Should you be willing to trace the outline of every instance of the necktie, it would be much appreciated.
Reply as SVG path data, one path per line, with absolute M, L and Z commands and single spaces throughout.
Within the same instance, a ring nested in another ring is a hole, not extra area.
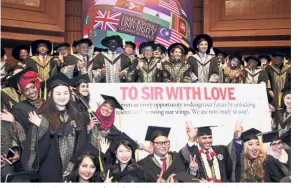
M 162 164 L 162 172 L 165 172 L 166 170 L 166 157 L 162 159 L 161 158 Z
M 206 156 L 210 166 L 212 166 L 213 162 L 213 160 L 211 159 L 213 159 L 210 155 L 209 151 L 205 151 Z

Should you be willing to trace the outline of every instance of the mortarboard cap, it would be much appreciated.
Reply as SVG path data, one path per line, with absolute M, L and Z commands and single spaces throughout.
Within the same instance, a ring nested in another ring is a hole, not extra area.
M 79 45 L 85 43 L 89 45 L 87 46 L 92 46 L 93 44 L 93 42 L 88 38 L 83 38 L 79 40 L 73 42 L 73 47 L 77 47 Z
M 142 54 L 142 52 L 144 49 L 145 48 L 150 46 L 150 48 L 151 46 L 153 50 L 156 50 L 156 43 L 155 45 L 154 41 L 147 41 L 149 42 L 144 42 L 139 45 L 139 53 Z
M 59 49 L 57 48 L 64 47 L 70 47 L 70 44 L 66 42 L 61 43 L 57 44 L 54 48 L 55 51 Z
M 102 38 L 101 44 L 106 47 L 108 46 L 109 41 L 114 40 L 115 40 L 119 47 L 122 47 L 123 46 L 123 42 L 122 38 L 118 35 L 114 35 L 110 36 L 106 36 L 103 40 Z
M 162 53 L 166 53 L 167 50 L 166 47 L 160 44 L 156 44 L 156 50 L 160 50 L 161 52 Z
M 204 126 L 202 127 L 195 127 L 198 129 L 197 136 L 212 135 L 212 132 L 211 127 L 218 127 L 216 126 Z
M 248 64 L 249 60 L 252 60 L 256 61 L 258 66 L 261 66 L 261 62 L 260 59 L 254 56 L 249 56 L 245 58 L 244 57 L 245 62 L 247 62 Z
M 28 53 L 29 55 L 30 47 L 31 46 L 25 45 L 20 45 L 16 46 L 15 48 L 13 48 L 12 52 L 12 56 L 17 60 L 21 60 L 20 57 L 20 51 L 22 50 L 26 50 Z
M 268 132 L 262 134 L 262 139 L 263 143 L 270 143 L 275 141 L 280 140 L 279 135 L 279 131 L 272 131 Z
M 92 154 L 97 158 L 99 158 L 99 151 L 95 146 L 94 147 L 91 143 L 87 142 L 81 147 L 80 146 L 80 150 L 79 148 L 78 151 L 74 154 L 72 158 L 72 162 L 74 162 L 82 155 L 86 153 L 90 153 Z
M 207 52 L 209 53 L 211 48 L 212 48 L 213 44 L 213 40 L 212 40 L 211 36 L 210 36 L 206 34 L 201 34 L 197 35 L 194 39 L 192 43 L 193 47 L 196 51 L 200 51 L 199 50 L 197 47 L 197 46 L 202 40 L 206 40 L 208 44 L 208 48 Z
M 43 89 L 45 87 L 45 83 L 47 87 L 50 91 L 51 90 L 58 86 L 62 85 L 66 86 L 70 86 L 71 82 L 70 84 L 70 79 L 64 74 L 62 73 L 60 73 L 56 75 L 55 76 L 50 78 L 42 83 L 41 84 Z
M 124 110 L 122 106 L 120 104 L 115 97 L 101 94 L 101 95 L 103 98 L 105 102 L 110 104 L 115 108 L 122 110 Z
M 183 48 L 183 53 L 182 51 L 183 55 L 184 55 L 188 54 L 189 48 L 187 48 L 184 44 L 180 43 L 175 43 L 171 44 L 168 48 L 168 53 L 170 54 L 173 48 L 176 48 L 174 47 L 179 46 Z
M 87 73 L 79 76 L 77 76 L 72 78 L 71 81 L 71 85 L 74 86 L 79 84 L 83 82 L 89 83 L 90 81 L 89 76 Z
M 136 47 L 136 44 L 134 42 L 130 41 L 126 41 L 125 44 L 127 45 L 131 45 L 133 49 L 134 51 Z
M 258 139 L 258 135 L 262 132 L 254 128 L 252 128 L 246 131 L 241 134 L 241 140 L 244 142 L 254 139 Z
M 18 85 L 19 82 L 24 74 L 29 71 L 33 71 L 37 72 L 31 67 L 28 67 L 24 69 L 16 74 L 12 76 L 8 79 L 9 86 L 15 88 L 13 89 L 19 90 Z
M 192 176 L 186 172 L 185 171 L 181 171 L 183 172 L 179 172 L 176 176 L 175 174 L 174 179 L 178 181 L 179 182 L 199 182 L 199 179 Z
M 273 52 L 272 57 L 283 57 L 284 59 L 285 55 L 281 53 L 274 53 Z
M 45 44 L 47 46 L 48 50 L 47 54 L 48 52 L 48 54 L 51 53 L 52 49 L 52 44 L 49 40 L 45 40 L 42 39 L 34 41 L 31 45 L 32 47 L 32 54 L 34 55 L 38 53 L 37 50 L 38 45 L 41 44 Z
M 163 136 L 168 137 L 169 133 L 171 128 L 169 127 L 162 127 L 152 126 L 148 126 L 148 127 L 145 138 L 146 141 L 150 141 L 153 142 L 155 138 L 159 136 Z
M 272 60 L 271 59 L 269 55 L 260 55 L 257 57 L 261 60 L 262 59 L 266 59 L 268 63 Z
M 33 171 L 25 171 L 23 172 L 11 174 L 8 174 L 5 179 L 5 182 L 28 182 L 33 181 L 38 179 L 39 177 L 37 173 Z

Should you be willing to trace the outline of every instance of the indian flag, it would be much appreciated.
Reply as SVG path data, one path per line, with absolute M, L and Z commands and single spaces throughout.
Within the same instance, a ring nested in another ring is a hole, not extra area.
M 167 15 L 155 10 L 145 7 L 144 7 L 142 15 L 142 17 L 152 22 L 156 23 L 165 27 L 169 27 L 170 26 L 170 22 L 171 20 L 170 16 Z

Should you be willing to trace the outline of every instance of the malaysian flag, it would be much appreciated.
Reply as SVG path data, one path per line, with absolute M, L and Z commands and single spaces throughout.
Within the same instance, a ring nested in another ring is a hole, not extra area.
M 157 41 L 155 42 L 163 45 L 167 48 L 172 44 L 175 43 L 180 43 L 182 40 L 182 36 L 178 33 L 174 31 L 164 27 L 161 27 L 159 31 L 155 41 Z
M 159 6 L 167 9 L 179 15 L 180 15 L 179 7 L 178 7 L 177 3 L 173 0 L 159 0 Z
M 94 27 L 92 28 L 96 29 L 98 28 L 102 30 L 107 30 L 116 31 L 117 27 L 119 23 L 119 18 L 121 14 L 122 13 L 113 13 L 110 11 L 104 11 L 98 10 L 98 11 L 94 20 Z

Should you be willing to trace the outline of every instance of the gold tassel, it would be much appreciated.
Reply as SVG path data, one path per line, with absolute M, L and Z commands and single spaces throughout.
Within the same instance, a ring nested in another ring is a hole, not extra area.
M 11 175 L 9 174 L 7 174 L 5 179 L 5 183 L 7 183 L 8 177 L 9 176 Z
M 137 163 L 140 159 L 140 153 L 139 149 L 136 149 L 136 161 Z
M 47 100 L 47 81 L 45 79 L 45 83 L 44 94 L 44 98 L 43 96 L 44 100 Z
M 30 57 L 34 56 L 32 54 L 32 46 L 30 46 L 30 50 L 29 55 Z
M 102 163 L 100 152 L 99 153 L 99 161 L 100 171 L 103 172 L 104 172 L 104 169 Z
M 279 108 L 281 108 L 282 101 L 282 97 L 283 93 L 281 92 L 280 91 L 279 98 Z
M 73 52 L 73 48 L 71 44 L 70 47 L 70 54 L 73 55 L 74 53 Z
M 51 55 L 55 54 L 54 53 L 54 46 L 52 42 Z

